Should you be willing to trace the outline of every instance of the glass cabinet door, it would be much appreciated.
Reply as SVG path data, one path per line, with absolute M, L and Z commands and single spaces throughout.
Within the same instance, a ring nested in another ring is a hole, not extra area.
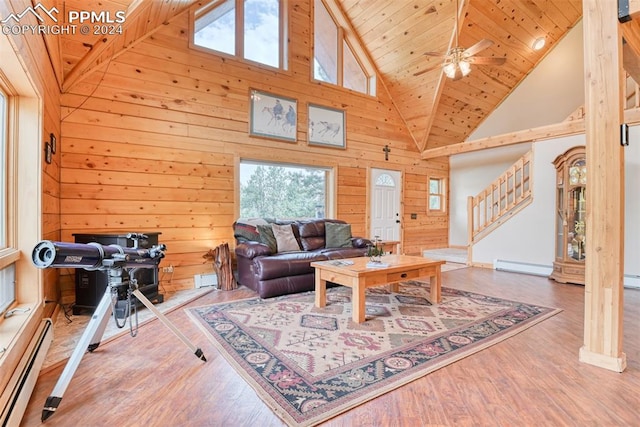
M 568 240 L 567 249 L 567 257 L 577 261 L 584 261 L 585 257 L 586 231 L 585 227 L 586 211 L 586 164 L 584 159 L 579 159 L 572 163 L 569 169 L 569 179 L 570 189 L 567 194 L 568 213 L 567 224 L 567 236 Z
M 584 284 L 584 276 L 586 240 L 586 185 L 587 175 L 586 158 L 584 146 L 577 146 L 570 149 L 556 158 L 553 163 L 556 168 L 556 179 L 555 261 L 553 265 L 553 271 L 550 277 L 555 280 L 565 283 L 571 283 Z

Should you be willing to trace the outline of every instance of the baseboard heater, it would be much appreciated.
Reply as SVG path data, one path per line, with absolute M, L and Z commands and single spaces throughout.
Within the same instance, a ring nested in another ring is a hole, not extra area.
M 40 371 L 53 338 L 53 325 L 51 319 L 44 319 L 39 326 L 26 351 L 9 382 L 5 390 L 0 397 L 0 407 L 2 411 L 0 415 L 0 425 L 4 426 L 19 426 L 36 383 Z
M 211 286 L 218 289 L 217 275 L 213 273 L 210 274 L 200 274 L 194 275 L 194 280 L 195 288 L 207 287 Z
M 536 275 L 541 276 L 548 276 L 553 272 L 553 267 L 545 265 L 521 262 L 515 261 L 501 260 L 497 259 L 498 260 L 494 260 L 494 269 L 496 270 L 526 274 Z
M 636 275 L 629 275 L 625 274 L 624 277 L 624 284 L 623 282 L 624 287 L 631 288 L 640 289 L 640 276 Z

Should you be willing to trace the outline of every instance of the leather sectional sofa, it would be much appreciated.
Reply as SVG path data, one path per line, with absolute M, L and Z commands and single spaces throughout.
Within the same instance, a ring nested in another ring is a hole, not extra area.
M 310 266 L 310 262 L 365 256 L 371 241 L 363 238 L 351 237 L 350 226 L 343 221 L 332 219 L 318 219 L 295 221 L 239 220 L 234 223 L 234 235 L 236 239 L 235 253 L 237 258 L 238 282 L 256 291 L 262 299 L 286 294 L 310 291 L 315 287 L 315 269 Z M 292 250 L 287 246 L 286 251 L 279 251 L 271 245 L 265 235 L 271 232 L 270 227 L 286 226 L 290 225 L 299 250 Z M 342 243 L 336 243 L 335 230 L 342 230 Z

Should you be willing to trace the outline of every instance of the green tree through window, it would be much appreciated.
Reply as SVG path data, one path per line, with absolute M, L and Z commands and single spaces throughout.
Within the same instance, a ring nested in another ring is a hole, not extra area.
M 247 217 L 293 218 L 316 217 L 325 217 L 327 170 L 314 168 L 268 165 L 242 164 L 241 169 L 241 174 L 246 176 L 241 179 L 240 192 L 240 216 Z

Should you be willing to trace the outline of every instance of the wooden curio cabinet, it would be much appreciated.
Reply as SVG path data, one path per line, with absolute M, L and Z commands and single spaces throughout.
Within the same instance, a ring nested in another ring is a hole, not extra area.
M 585 235 L 586 227 L 585 223 L 586 215 L 586 192 L 587 172 L 585 146 L 578 146 L 570 149 L 555 159 L 553 163 L 556 168 L 557 177 L 556 184 L 556 211 L 555 260 L 553 264 L 553 271 L 550 277 L 559 282 L 585 284 L 585 250 L 587 241 Z

